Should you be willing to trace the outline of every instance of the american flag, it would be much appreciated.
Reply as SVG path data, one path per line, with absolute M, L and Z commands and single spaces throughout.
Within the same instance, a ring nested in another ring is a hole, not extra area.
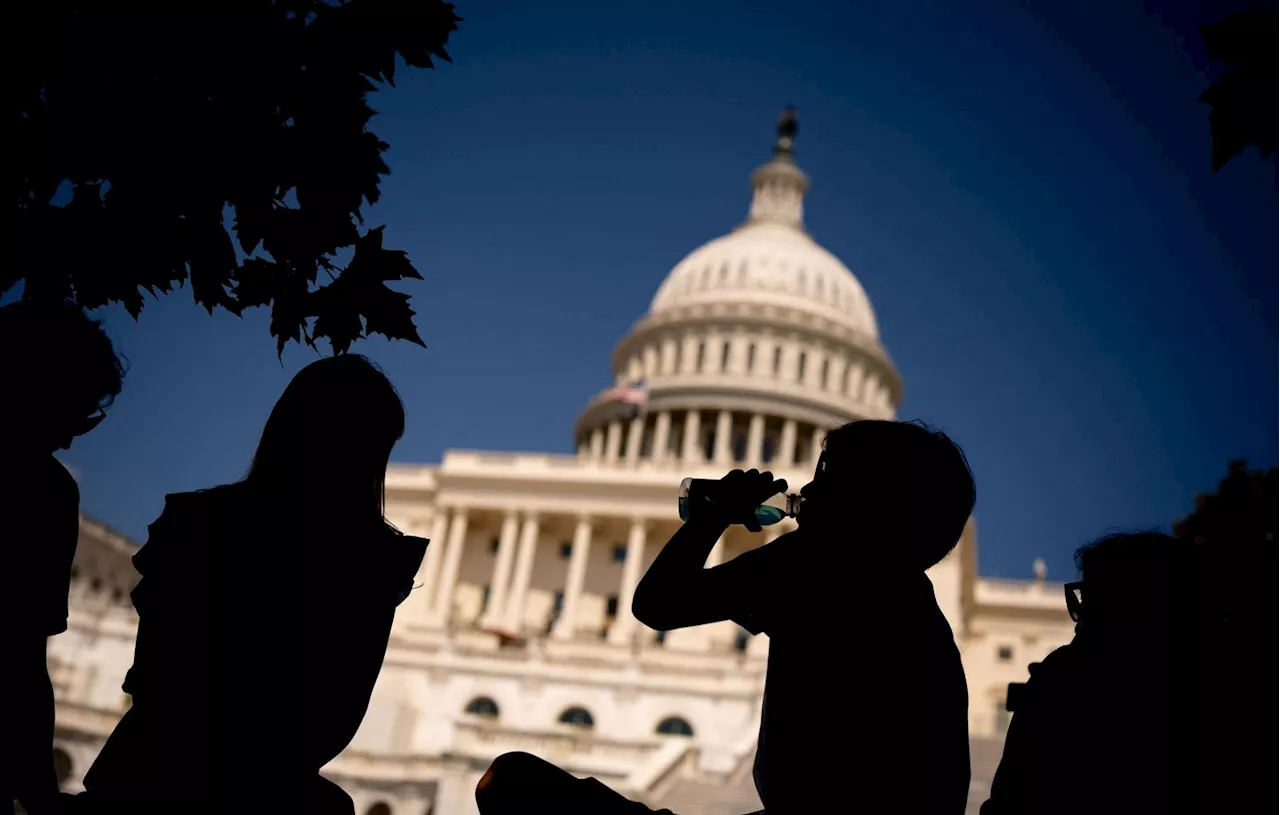
M 617 386 L 606 392 L 604 396 L 605 401 L 639 407 L 644 405 L 647 397 L 646 381 L 642 378 L 623 385 Z

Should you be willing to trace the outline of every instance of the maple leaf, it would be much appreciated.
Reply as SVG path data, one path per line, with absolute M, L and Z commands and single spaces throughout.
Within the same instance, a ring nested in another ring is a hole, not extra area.
M 137 319 L 146 300 L 190 283 L 191 296 L 208 311 L 271 307 L 270 331 L 280 356 L 286 343 L 328 338 L 338 353 L 369 332 L 422 344 L 405 294 L 387 289 L 386 282 L 420 277 L 404 252 L 383 249 L 381 228 L 361 234 L 362 206 L 378 201 L 388 145 L 368 128 L 375 112 L 367 100 L 381 82 L 393 83 L 397 56 L 412 68 L 431 68 L 433 59 L 449 59 L 444 47 L 460 21 L 450 3 L 431 0 L 241 0 L 226 14 L 129 2 L 86 4 L 72 0 L 48 0 L 15 8 L 11 56 L 19 66 L 7 95 L 16 211 L 9 263 L 0 273 L 0 294 L 22 282 L 26 299 L 72 299 L 88 309 L 119 302 Z M 320 269 L 334 270 L 335 258 L 354 246 L 352 262 L 328 285 L 315 289 Z

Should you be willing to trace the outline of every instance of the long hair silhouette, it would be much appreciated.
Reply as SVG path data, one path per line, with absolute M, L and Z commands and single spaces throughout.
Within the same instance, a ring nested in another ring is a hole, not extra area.
M 258 493 L 317 499 L 314 505 L 322 511 L 352 514 L 363 520 L 382 520 L 385 501 L 385 472 L 391 451 L 405 430 L 405 407 L 393 385 L 379 368 L 364 356 L 348 354 L 321 359 L 308 365 L 294 377 L 270 413 L 249 470 L 241 483 Z M 337 507 L 326 502 L 335 498 L 342 502 Z

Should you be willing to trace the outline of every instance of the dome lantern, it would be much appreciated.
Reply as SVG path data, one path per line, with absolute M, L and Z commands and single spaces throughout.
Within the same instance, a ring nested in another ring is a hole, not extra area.
M 794 107 L 788 106 L 780 116 L 772 159 L 753 173 L 751 179 L 754 192 L 749 212 L 749 223 L 773 222 L 803 229 L 803 198 L 808 189 L 809 182 L 807 176 L 796 164 L 793 157 L 795 135 L 799 132 Z

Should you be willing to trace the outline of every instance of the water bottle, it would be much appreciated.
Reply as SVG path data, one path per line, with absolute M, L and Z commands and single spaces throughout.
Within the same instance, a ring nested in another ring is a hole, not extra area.
M 699 515 L 704 508 L 714 503 L 721 484 L 720 480 L 685 478 L 680 485 L 678 504 L 680 520 L 686 522 Z M 775 524 L 787 517 L 796 517 L 802 500 L 798 494 L 776 495 L 754 510 L 755 521 L 762 527 Z M 784 506 L 774 506 L 779 502 Z

